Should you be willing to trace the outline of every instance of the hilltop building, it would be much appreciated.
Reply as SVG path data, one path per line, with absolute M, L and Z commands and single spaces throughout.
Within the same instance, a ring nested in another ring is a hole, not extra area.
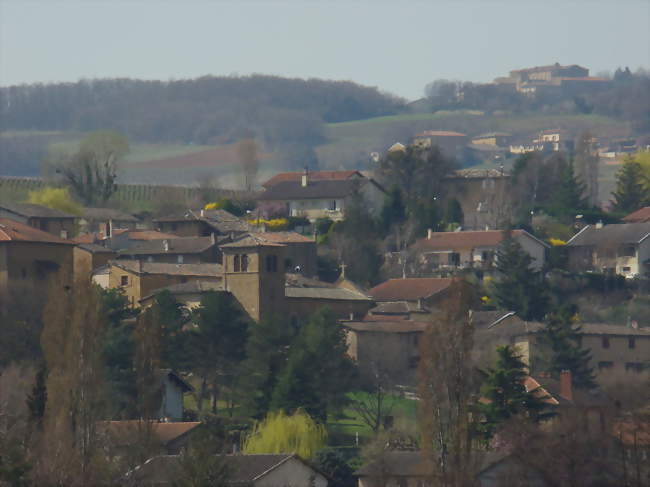
M 608 85 L 609 80 L 605 78 L 591 77 L 588 69 L 577 65 L 562 65 L 556 63 L 552 65 L 528 68 L 510 71 L 509 76 L 494 79 L 494 84 L 510 86 L 518 92 L 532 96 L 541 93 L 562 93 L 569 94 L 595 90 Z

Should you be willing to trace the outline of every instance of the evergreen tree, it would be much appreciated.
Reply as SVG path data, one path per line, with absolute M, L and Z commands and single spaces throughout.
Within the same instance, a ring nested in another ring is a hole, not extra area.
M 462 208 L 459 202 L 456 198 L 448 198 L 445 214 L 445 222 L 448 224 L 456 223 L 462 225 L 464 217 L 463 213 Z
M 576 214 L 581 213 L 584 209 L 588 208 L 588 204 L 583 195 L 585 194 L 585 186 L 576 178 L 572 161 L 567 161 L 562 164 L 560 182 L 554 188 L 553 194 L 550 199 L 550 204 L 547 208 L 548 212 L 562 221 L 566 223 L 572 222 Z
M 354 364 L 347 355 L 347 347 L 345 333 L 333 314 L 328 308 L 323 308 L 312 315 L 308 323 L 301 328 L 291 349 L 286 366 L 279 378 L 272 396 L 271 408 L 293 411 L 303 407 L 308 414 L 321 422 L 325 422 L 329 411 L 339 408 L 345 402 L 355 370 Z
M 537 341 L 545 352 L 539 368 L 550 374 L 553 378 L 558 379 L 562 370 L 570 370 L 574 387 L 588 389 L 596 386 L 593 370 L 589 365 L 591 358 L 590 350 L 580 347 L 581 326 L 574 324 L 575 311 L 569 307 L 563 307 L 559 311 L 549 314 L 546 319 L 544 327 Z
M 258 419 L 263 418 L 270 409 L 272 395 L 280 374 L 285 367 L 296 331 L 288 322 L 278 317 L 272 317 L 260 323 L 252 323 L 249 329 L 249 336 L 246 346 L 246 353 L 247 357 L 243 365 L 243 378 L 242 389 L 244 406 L 251 416 Z
M 629 213 L 637 210 L 650 203 L 650 192 L 644 184 L 644 176 L 642 168 L 640 164 L 628 156 L 616 176 L 616 188 L 613 194 L 614 200 L 613 202 L 615 210 L 624 213 Z
M 183 370 L 187 366 L 190 359 L 188 344 L 188 334 L 183 332 L 183 326 L 190 320 L 186 309 L 175 298 L 168 290 L 163 290 L 155 295 L 154 304 L 161 328 L 161 366 L 175 370 Z
M 511 232 L 506 232 L 497 252 L 497 263 L 496 267 L 499 273 L 499 277 L 494 284 L 495 301 L 500 308 L 516 312 L 521 317 L 526 320 L 540 319 L 545 315 L 548 302 L 548 298 L 541 273 L 532 267 L 533 259 L 512 236 Z
M 393 186 L 385 199 L 384 205 L 382 208 L 380 217 L 382 229 L 384 234 L 388 233 L 393 225 L 402 223 L 406 217 L 406 210 L 403 202 L 401 190 L 397 186 Z
M 553 412 L 548 411 L 549 406 L 538 390 L 527 391 L 524 382 L 528 374 L 526 365 L 510 346 L 499 346 L 497 350 L 497 358 L 495 367 L 487 370 L 484 383 L 481 392 L 482 399 L 477 406 L 478 411 L 483 415 L 483 421 L 477 428 L 488 440 L 503 422 L 514 416 L 522 414 L 534 422 L 553 416 Z
M 230 294 L 219 292 L 209 292 L 202 296 L 200 306 L 193 311 L 193 321 L 195 325 L 191 332 L 190 344 L 195 363 L 194 370 L 201 379 L 202 385 L 198 404 L 202 404 L 206 388 L 209 384 L 212 391 L 212 412 L 216 414 L 216 409 L 219 387 L 225 385 L 232 387 L 232 380 L 235 375 L 236 367 L 244 360 L 248 322 L 241 308 Z

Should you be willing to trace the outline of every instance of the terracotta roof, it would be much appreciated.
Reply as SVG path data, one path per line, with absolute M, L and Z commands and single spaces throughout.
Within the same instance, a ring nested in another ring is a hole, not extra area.
M 272 242 L 264 238 L 259 237 L 258 235 L 264 235 L 262 234 L 252 234 L 250 233 L 237 240 L 233 242 L 221 245 L 220 248 L 227 248 L 225 249 L 234 248 L 242 248 L 265 247 L 284 247 L 284 245 L 277 243 Z
M 135 222 L 140 221 L 135 216 L 112 208 L 98 208 L 88 207 L 83 209 L 83 218 L 87 220 L 111 220 Z
M 73 244 L 73 242 L 61 238 L 17 221 L 7 218 L 0 218 L 0 242 L 7 241 L 42 242 L 42 243 Z
M 284 231 L 282 232 L 263 232 L 255 233 L 251 232 L 251 234 L 257 238 L 271 242 L 278 243 L 315 243 L 314 239 L 300 234 L 296 232 L 288 231 Z
M 158 263 L 154 262 L 144 262 L 127 260 L 111 261 L 112 265 L 137 274 L 157 274 L 187 276 L 196 276 L 220 278 L 222 273 L 222 265 L 210 263 L 190 264 Z
M 466 137 L 466 134 L 461 133 L 453 131 L 439 131 L 429 130 L 416 134 L 416 137 L 430 137 L 434 136 L 451 137 Z
M 119 251 L 120 255 L 143 255 L 166 254 L 195 254 L 204 252 L 212 247 L 216 244 L 212 237 L 179 237 L 175 236 L 174 238 L 144 241 L 136 246 Z
M 29 218 L 33 217 L 42 218 L 59 218 L 72 219 L 77 218 L 73 215 L 56 209 L 49 208 L 41 205 L 26 203 L 7 203 L 0 205 L 0 209 L 4 209 L 12 213 Z
M 115 438 L 120 443 L 124 445 L 132 444 L 139 434 L 150 432 L 155 439 L 163 446 L 195 429 L 202 423 L 198 422 L 148 422 L 140 420 L 125 420 L 123 421 L 105 421 L 98 424 L 100 430 Z
M 307 186 L 302 186 L 301 181 L 282 181 L 275 184 L 262 193 L 259 198 L 262 201 L 279 200 L 323 199 L 340 198 L 344 198 L 357 191 L 360 184 L 370 182 L 366 178 L 359 180 L 350 179 L 342 180 L 310 180 Z
M 648 418 L 646 413 L 645 421 L 640 418 L 627 417 L 614 423 L 613 428 L 613 435 L 617 438 L 625 445 L 629 447 L 638 446 L 636 447 L 646 448 L 650 447 L 650 418 Z
M 70 240 L 76 243 L 94 243 L 98 241 L 104 240 L 106 238 L 103 232 L 91 232 L 87 233 L 80 234 Z M 124 229 L 112 228 L 113 236 L 117 236 L 132 230 Z
M 627 223 L 645 223 L 650 222 L 650 205 L 640 209 L 624 217 L 623 220 Z
M 397 320 L 393 321 L 372 321 L 350 322 L 342 322 L 343 326 L 353 331 L 358 332 L 394 333 L 414 333 L 424 332 L 431 323 L 427 322 L 422 322 L 407 320 Z
M 392 476 L 405 476 L 426 477 L 431 476 L 434 472 L 433 468 L 426 460 L 421 452 L 417 451 L 389 451 L 381 455 L 381 459 L 367 464 L 363 466 L 353 474 L 357 476 L 364 477 L 380 474 Z
M 465 250 L 483 247 L 496 247 L 503 241 L 504 232 L 499 230 L 490 230 L 488 231 L 470 231 L 448 232 L 433 232 L 430 239 L 424 238 L 417 240 L 413 247 L 420 250 L 440 251 Z M 513 237 L 519 237 L 526 235 L 544 245 L 548 245 L 523 230 L 513 230 L 511 233 Z
M 429 297 L 442 291 L 449 287 L 454 280 L 450 278 L 407 278 L 405 279 L 391 279 L 369 290 L 368 294 L 377 301 L 401 301 L 405 300 L 412 301 Z
M 285 298 L 292 298 L 314 299 L 327 300 L 352 301 L 372 301 L 370 297 L 364 295 L 347 289 L 339 288 L 317 287 L 285 287 Z
M 605 225 L 601 228 L 591 225 L 585 227 L 567 242 L 567 246 L 594 246 L 600 248 L 622 244 L 638 244 L 650 235 L 650 222 L 645 223 L 637 223 L 613 224 Z
M 526 376 L 524 379 L 523 384 L 527 392 L 535 391 L 533 394 L 536 398 L 541 399 L 544 403 L 552 405 L 559 405 L 558 400 L 551 395 L 537 380 L 530 376 Z
M 178 236 L 173 234 L 165 233 L 154 230 L 129 230 L 128 233 L 128 238 L 131 240 L 158 240 L 163 239 L 178 238 Z
M 310 180 L 343 180 L 348 179 L 354 176 L 362 176 L 362 174 L 355 170 L 345 170 L 343 171 L 319 171 L 309 172 L 308 176 Z M 291 181 L 300 181 L 304 172 L 286 172 L 277 174 L 261 185 L 265 188 L 268 188 L 280 182 Z

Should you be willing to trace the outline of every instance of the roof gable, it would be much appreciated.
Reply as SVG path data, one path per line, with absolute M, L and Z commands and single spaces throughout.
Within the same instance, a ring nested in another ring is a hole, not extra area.
M 448 288 L 453 282 L 453 278 L 403 278 L 401 279 L 391 279 L 382 283 L 368 291 L 369 296 L 378 301 L 412 301 L 427 298 Z
M 624 217 L 623 220 L 627 223 L 643 223 L 650 222 L 650 205 L 640 209 Z

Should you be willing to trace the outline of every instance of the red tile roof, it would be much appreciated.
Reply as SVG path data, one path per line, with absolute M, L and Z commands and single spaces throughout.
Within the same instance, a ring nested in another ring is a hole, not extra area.
M 321 171 L 309 172 L 309 180 L 346 180 L 356 175 L 362 177 L 362 174 L 355 170 L 347 170 L 343 171 Z M 300 181 L 303 174 L 303 172 L 286 172 L 277 174 L 261 185 L 266 188 L 267 188 L 281 182 L 292 181 Z
M 99 423 L 99 428 L 124 444 L 129 444 L 137 437 L 138 433 L 142 434 L 147 431 L 150 431 L 152 435 L 160 444 L 165 445 L 199 426 L 201 422 L 152 422 L 148 423 L 140 420 L 125 420 L 123 421 L 107 421 Z
M 503 231 L 497 230 L 490 231 L 472 231 L 450 232 L 433 232 L 430 238 L 419 239 L 414 245 L 415 248 L 423 250 L 453 250 L 470 249 L 478 247 L 494 247 L 499 245 L 503 239 Z M 524 230 L 512 230 L 513 237 L 519 236 L 523 234 Z
M 406 278 L 404 279 L 391 279 L 371 289 L 368 293 L 371 297 L 377 301 L 412 301 L 429 297 L 442 291 L 449 287 L 454 280 L 450 278 Z
M 14 241 L 37 242 L 47 243 L 70 244 L 74 244 L 71 241 L 63 239 L 51 234 L 14 220 L 6 218 L 0 218 L 0 242 L 7 241 Z
M 627 223 L 641 223 L 650 222 L 650 205 L 640 209 L 624 217 L 623 220 Z

